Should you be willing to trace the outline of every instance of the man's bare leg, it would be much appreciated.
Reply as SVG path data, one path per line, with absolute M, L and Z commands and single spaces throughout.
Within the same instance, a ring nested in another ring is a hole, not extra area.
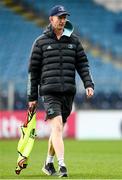
M 55 175 L 53 176 L 57 175 L 57 173 L 53 164 L 54 160 L 55 150 L 54 150 L 51 138 L 51 135 L 50 135 L 48 143 L 48 148 L 47 157 L 43 167 L 42 166 L 42 170 L 45 174 L 50 175 Z
M 55 151 L 53 147 L 51 135 L 50 136 L 48 142 L 48 150 L 47 155 L 46 164 L 51 163 L 55 162 L 54 161 L 54 159 Z
M 48 147 L 47 158 L 46 163 L 48 163 L 53 162 L 55 154 L 55 151 L 52 143 L 52 139 L 51 135 L 50 135 L 48 143 Z M 63 126 L 64 128 L 64 123 Z M 49 119 L 49 121 L 50 121 L 50 120 Z
M 59 164 L 59 165 L 64 166 L 65 166 L 64 161 L 64 149 L 63 134 L 63 124 L 62 117 L 60 116 L 56 116 L 56 117 L 50 120 L 51 130 L 51 141 L 57 157 Z
M 50 124 L 51 122 L 51 138 L 54 150 L 55 150 L 55 153 L 57 157 L 59 168 L 59 177 L 66 177 L 68 176 L 67 171 L 67 169 L 64 162 L 64 149 L 63 134 L 63 130 L 64 124 L 63 126 L 62 116 L 58 116 L 56 117 L 52 119 L 51 118 Z
M 42 169 L 43 172 L 48 175 L 56 175 L 56 172 L 54 167 L 53 164 L 54 155 L 56 154 L 59 166 L 59 177 L 67 177 L 67 170 L 65 166 L 64 159 L 64 150 L 63 133 L 63 129 L 64 125 L 62 121 L 62 117 L 60 116 L 58 116 L 50 120 L 51 129 L 51 133 L 48 144 L 48 150 L 46 163 Z M 53 165 L 53 169 L 52 167 Z M 52 173 L 53 172 L 55 173 Z

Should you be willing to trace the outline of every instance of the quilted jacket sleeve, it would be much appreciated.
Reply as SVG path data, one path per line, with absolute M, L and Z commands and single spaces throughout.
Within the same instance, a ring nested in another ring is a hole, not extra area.
M 38 87 L 40 80 L 41 72 L 41 68 L 42 52 L 41 47 L 39 45 L 37 40 L 32 47 L 32 49 L 31 53 L 29 66 L 28 71 L 28 85 L 27 89 L 28 101 L 31 101 L 38 100 Z
M 92 87 L 94 90 L 94 85 L 90 72 L 89 68 L 89 64 L 88 59 L 80 42 L 78 39 L 77 49 L 76 60 L 76 69 L 82 80 L 85 88 L 90 87 Z

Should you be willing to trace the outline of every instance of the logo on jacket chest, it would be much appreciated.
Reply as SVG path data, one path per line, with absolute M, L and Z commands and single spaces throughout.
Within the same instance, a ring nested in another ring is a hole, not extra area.
M 51 45 L 50 45 L 48 45 L 46 49 L 48 50 L 53 48 L 52 47 Z
M 73 45 L 72 44 L 68 44 L 68 48 L 71 49 L 73 49 Z

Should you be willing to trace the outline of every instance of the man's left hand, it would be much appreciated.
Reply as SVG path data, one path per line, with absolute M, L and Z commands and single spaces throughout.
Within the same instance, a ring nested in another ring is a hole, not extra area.
M 86 94 L 87 98 L 89 98 L 93 96 L 94 95 L 94 91 L 91 87 L 87 87 L 89 88 L 86 88 Z

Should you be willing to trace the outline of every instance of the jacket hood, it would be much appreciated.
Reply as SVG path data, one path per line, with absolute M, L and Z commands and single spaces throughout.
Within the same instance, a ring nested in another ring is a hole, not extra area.
M 64 27 L 64 31 L 62 35 L 63 36 L 65 36 L 70 37 L 74 30 L 74 28 L 72 24 L 69 20 L 67 20 L 65 26 Z M 54 34 L 53 29 L 51 24 L 49 24 L 46 28 L 43 33 L 49 36 L 52 36 Z

